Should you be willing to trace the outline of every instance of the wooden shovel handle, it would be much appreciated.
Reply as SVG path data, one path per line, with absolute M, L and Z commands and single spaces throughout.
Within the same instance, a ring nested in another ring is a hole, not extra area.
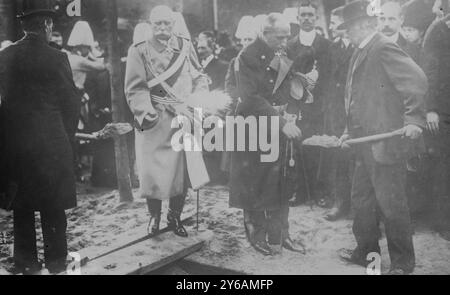
M 355 145 L 359 144 L 376 142 L 384 140 L 403 135 L 403 129 L 400 129 L 395 131 L 387 133 L 380 134 L 364 137 L 353 139 L 348 140 L 343 143 L 352 146 L 350 145 Z

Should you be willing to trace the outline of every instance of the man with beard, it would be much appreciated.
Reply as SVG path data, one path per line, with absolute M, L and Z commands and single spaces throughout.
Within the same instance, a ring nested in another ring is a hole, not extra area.
M 357 47 L 351 59 L 347 78 L 345 99 L 347 118 L 347 127 L 341 141 L 343 147 L 348 147 L 344 142 L 350 138 L 356 138 L 389 132 L 393 130 L 401 130 L 403 135 L 374 143 L 366 143 L 355 147 L 356 161 L 352 191 L 352 199 L 355 211 L 353 230 L 357 244 L 356 250 L 341 249 L 340 255 L 345 261 L 367 267 L 369 254 L 376 253 L 380 256 L 379 235 L 379 216 L 384 223 L 391 265 L 389 274 L 408 274 L 414 271 L 415 259 L 410 218 L 405 189 L 406 161 L 414 151 L 412 143 L 421 136 L 425 123 L 424 97 L 428 87 L 426 76 L 417 64 L 394 43 L 390 41 L 376 31 L 376 17 L 368 14 L 374 10 L 369 1 L 355 1 L 345 6 L 343 13 L 345 22 L 338 29 L 346 29 L 351 42 Z
M 197 46 L 197 51 L 204 73 L 209 77 L 209 86 L 210 90 L 223 90 L 225 86 L 225 79 L 228 67 L 226 63 L 219 59 L 215 55 L 215 50 L 216 46 L 213 32 L 206 31 L 199 34 Z M 227 177 L 220 168 L 222 157 L 222 152 L 218 151 L 213 151 L 209 152 L 204 152 L 203 155 L 208 172 L 212 183 L 224 183 L 227 181 Z M 211 130 L 205 130 L 206 133 Z
M 237 106 L 236 115 L 247 119 L 265 117 L 269 126 L 274 119 L 278 128 L 274 130 L 267 130 L 266 138 L 280 137 L 280 150 L 287 139 L 298 139 L 302 136 L 301 131 L 294 122 L 289 122 L 281 115 L 280 106 L 285 105 L 290 99 L 289 67 L 283 66 L 289 63 L 284 53 L 290 33 L 290 26 L 279 13 L 271 13 L 263 24 L 262 32 L 256 40 L 245 48 L 238 58 L 237 84 L 240 97 L 240 101 Z M 231 162 L 230 206 L 244 210 L 244 224 L 247 236 L 251 244 L 256 250 L 264 255 L 272 255 L 278 252 L 281 246 L 287 249 L 295 251 L 296 247 L 289 236 L 287 218 L 289 211 L 288 198 L 283 195 L 282 178 L 282 162 L 280 157 L 274 162 L 263 162 L 260 157 L 265 154 L 262 150 L 252 151 L 247 147 L 246 151 L 233 152 Z M 247 134 L 246 142 L 259 135 Z M 265 127 L 256 123 L 259 130 Z
M 197 46 L 197 53 L 204 71 L 208 76 L 210 80 L 210 84 L 209 86 L 210 90 L 223 90 L 224 88 L 225 78 L 228 66 L 226 63 L 215 56 L 215 50 L 216 46 L 214 38 L 214 34 L 211 32 L 202 32 L 199 36 Z
M 125 83 L 125 92 L 128 104 L 135 118 L 136 154 L 140 184 L 140 195 L 146 199 L 150 216 L 148 231 L 151 236 L 157 235 L 160 230 L 162 200 L 169 200 L 169 211 L 167 217 L 169 227 L 178 236 L 187 237 L 188 233 L 182 224 L 181 217 L 189 184 L 186 174 L 186 160 L 184 151 L 174 151 L 171 142 L 173 136 L 178 130 L 171 127 L 172 120 L 178 115 L 190 118 L 194 115 L 181 102 L 196 91 L 208 90 L 207 77 L 201 73 L 201 68 L 192 44 L 188 39 L 179 37 L 173 34 L 175 19 L 174 13 L 168 6 L 156 6 L 150 13 L 151 34 L 148 39 L 131 46 L 128 53 Z
M 401 33 L 402 25 L 404 21 L 404 17 L 402 13 L 401 5 L 398 2 L 390 1 L 381 6 L 381 11 L 378 17 L 378 29 L 387 39 L 396 44 L 408 54 L 416 63 L 420 65 L 422 57 L 423 56 L 421 46 L 416 44 L 412 43 L 405 39 Z
M 318 79 L 315 87 L 312 93 L 312 98 L 307 103 L 307 109 L 303 113 L 310 113 L 309 119 L 304 118 L 302 132 L 307 135 L 323 134 L 323 103 L 325 92 L 325 88 L 329 80 L 329 64 L 330 49 L 331 42 L 318 34 L 315 28 L 318 17 L 317 12 L 317 7 L 309 1 L 301 2 L 298 8 L 298 19 L 300 27 L 300 33 L 289 41 L 287 53 L 289 58 L 294 61 L 293 68 L 293 72 L 303 72 L 301 68 L 304 63 L 303 57 L 311 51 L 314 53 L 315 67 L 318 73 Z M 319 187 L 317 184 L 317 175 L 320 159 L 320 151 L 314 147 L 305 147 L 301 150 L 297 149 L 297 153 L 304 153 L 301 157 L 304 161 L 297 167 L 299 171 L 301 181 L 295 198 L 292 199 L 292 205 L 297 205 L 304 200 L 309 199 L 313 196 L 318 199 L 323 198 L 319 203 L 324 203 L 324 199 L 327 192 L 319 192 Z

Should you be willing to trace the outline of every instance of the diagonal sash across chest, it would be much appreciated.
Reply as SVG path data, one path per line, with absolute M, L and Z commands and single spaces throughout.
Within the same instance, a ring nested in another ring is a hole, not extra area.
M 154 68 L 151 62 L 150 54 L 147 48 L 143 48 L 140 52 L 144 63 L 147 69 L 153 77 L 152 79 L 147 82 L 148 89 L 152 89 L 156 87 L 161 87 L 165 91 L 167 95 L 163 96 L 157 95 L 151 93 L 152 100 L 158 103 L 165 104 L 177 104 L 183 102 L 177 98 L 177 95 L 173 89 L 169 80 L 175 81 L 178 75 L 179 75 L 184 64 L 189 58 L 190 48 L 190 42 L 186 39 L 182 39 L 182 48 L 178 56 L 174 56 L 174 61 L 171 61 L 168 67 L 163 73 L 159 74 L 157 72 Z

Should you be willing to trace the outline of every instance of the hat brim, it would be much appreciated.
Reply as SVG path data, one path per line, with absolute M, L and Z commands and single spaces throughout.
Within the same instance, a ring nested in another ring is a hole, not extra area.
M 49 9 L 38 9 L 40 10 L 35 10 L 24 13 L 21 14 L 16 16 L 19 19 L 24 19 L 29 17 L 38 15 L 47 16 L 52 18 L 56 18 L 58 16 L 56 12 L 56 11 Z
M 366 16 L 359 16 L 350 19 L 344 22 L 337 27 L 338 30 L 348 30 L 350 26 L 354 24 L 356 22 L 360 20 L 366 19 L 370 19 L 372 17 Z

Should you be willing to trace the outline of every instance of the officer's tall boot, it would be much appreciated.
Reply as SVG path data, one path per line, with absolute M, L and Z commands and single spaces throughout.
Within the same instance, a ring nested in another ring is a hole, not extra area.
M 160 200 L 151 199 L 147 199 L 148 211 L 149 209 L 150 218 L 147 230 L 149 235 L 152 236 L 159 234 L 160 228 L 161 215 L 162 201 Z
M 171 198 L 169 204 L 169 211 L 167 216 L 168 224 L 168 228 L 172 230 L 177 235 L 181 237 L 188 237 L 188 234 L 182 223 L 181 219 L 181 215 L 184 207 L 185 199 L 185 195 L 181 195 L 183 196 L 179 196 Z

